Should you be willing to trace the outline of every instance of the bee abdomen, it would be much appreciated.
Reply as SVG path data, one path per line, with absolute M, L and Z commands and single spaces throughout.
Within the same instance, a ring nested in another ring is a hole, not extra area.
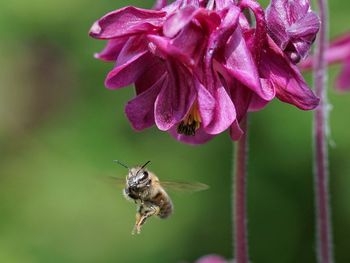
M 170 199 L 168 199 L 167 202 L 163 203 L 163 204 L 160 209 L 159 215 L 158 216 L 163 219 L 167 218 L 168 217 L 172 214 L 173 210 L 173 205 Z
M 161 218 L 166 218 L 170 216 L 172 214 L 173 210 L 173 206 L 172 202 L 170 198 L 164 190 L 160 190 L 154 195 L 153 200 L 154 204 L 156 204 L 160 209 L 158 216 Z

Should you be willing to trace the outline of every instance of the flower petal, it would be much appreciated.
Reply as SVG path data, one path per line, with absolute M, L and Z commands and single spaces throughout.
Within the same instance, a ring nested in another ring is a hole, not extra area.
M 235 107 L 225 89 L 222 85 L 218 85 L 216 89 L 214 90 L 213 95 L 215 99 L 215 107 L 212 113 L 212 117 L 211 121 L 208 125 L 204 126 L 204 130 L 209 134 L 218 134 L 226 130 L 233 122 L 236 118 L 236 114 Z
M 316 13 L 315 13 L 311 11 L 301 18 L 294 23 L 286 30 L 289 36 L 289 37 L 296 38 L 303 37 L 307 36 L 312 35 L 314 39 L 317 32 L 318 32 L 320 24 L 320 20 Z
M 223 257 L 213 254 L 211 255 L 207 255 L 200 258 L 195 262 L 197 263 L 227 263 L 227 262 Z
M 240 139 L 243 134 L 243 130 L 241 129 L 239 124 L 237 120 L 235 120 L 230 127 L 230 136 L 232 140 L 236 141 Z
M 136 81 L 147 70 L 155 64 L 159 63 L 158 58 L 154 57 L 148 50 L 147 42 L 143 36 L 134 36 L 129 38 L 125 44 L 120 52 L 116 61 L 116 66 L 107 76 L 105 83 L 106 87 L 113 89 L 115 89 L 126 86 Z
M 274 91 L 271 89 L 267 89 L 266 90 L 267 86 L 262 86 L 260 82 L 259 76 L 257 71 L 255 63 L 248 48 L 242 35 L 241 31 L 238 27 L 237 29 L 228 42 L 225 50 L 226 62 L 224 66 L 229 73 L 243 84 L 253 91 L 263 99 L 268 101 L 274 98 Z
M 213 138 L 215 136 L 213 135 L 207 134 L 201 127 L 197 130 L 194 136 L 188 136 L 183 134 L 179 134 L 177 131 L 177 130 L 176 126 L 173 126 L 169 131 L 169 132 L 176 140 L 189 144 L 202 144 L 207 142 Z
M 345 91 L 350 90 L 350 61 L 347 61 L 344 65 L 341 72 L 336 81 L 336 88 L 341 91 Z
M 192 78 L 189 72 L 185 68 L 180 65 L 177 65 L 173 62 L 167 60 L 168 71 L 167 77 L 164 82 L 161 90 L 156 100 L 155 105 L 155 120 L 156 124 L 159 129 L 164 131 L 168 130 L 177 123 L 184 119 L 185 116 L 190 109 L 195 99 L 196 95 Z
M 143 52 L 135 54 L 135 56 L 126 63 L 119 66 L 116 66 L 113 70 L 109 72 L 105 81 L 105 87 L 112 89 L 117 89 L 129 85 L 137 80 L 144 72 L 148 68 L 151 63 L 149 62 L 153 59 L 151 54 L 147 51 L 143 51 Z
M 237 82 L 233 82 L 229 87 L 230 95 L 235 107 L 236 113 L 236 119 L 237 119 L 239 123 L 246 114 L 247 114 L 252 97 L 255 93 L 248 89 L 244 86 L 241 84 Z
M 350 60 L 350 33 L 343 35 L 331 41 L 331 42 L 325 53 L 327 63 L 330 64 L 337 63 Z M 303 61 L 299 64 L 300 68 L 307 70 L 312 68 L 314 56 L 309 56 Z
M 90 36 L 100 39 L 108 39 L 142 33 L 149 32 L 159 29 L 167 13 L 163 11 L 150 10 L 144 9 L 129 6 L 109 13 L 104 16 L 100 19 L 94 23 L 89 32 Z
M 267 25 L 271 36 L 280 48 L 290 54 L 291 60 L 296 63 L 299 62 L 300 58 L 305 58 L 315 38 L 320 26 L 320 20 L 316 14 L 311 11 L 309 0 L 296 1 L 284 0 L 272 0 L 271 3 L 267 9 L 266 14 Z
M 297 67 L 292 64 L 284 55 L 277 45 L 268 37 L 268 47 L 265 52 L 262 53 L 262 60 L 265 62 L 260 64 L 260 70 L 262 77 L 270 81 L 271 85 L 273 85 L 276 90 L 276 94 L 279 99 L 283 101 L 294 105 L 301 109 L 306 110 L 313 109 L 319 105 L 319 100 L 308 87 Z
M 285 0 L 272 0 L 266 10 L 266 18 L 268 29 L 272 38 L 281 49 L 285 49 L 289 40 L 288 35 L 286 32 L 286 27 L 289 27 L 288 20 L 289 22 L 288 15 L 286 9 L 286 7 Z
M 154 10 L 159 10 L 165 7 L 166 5 L 167 7 L 167 0 L 156 0 L 156 1 L 153 7 Z
M 100 53 L 96 53 L 94 57 L 105 61 L 116 61 L 117 58 L 123 47 L 127 41 L 127 37 L 124 37 L 120 38 L 112 39 L 108 41 L 106 46 Z
M 163 61 L 159 60 L 155 58 L 155 63 L 149 65 L 147 68 L 139 78 L 135 81 L 135 87 L 137 96 L 138 95 L 142 93 L 151 87 L 163 76 L 166 71 L 166 68 Z
M 320 26 L 320 20 L 316 13 L 312 12 L 308 12 L 305 16 L 300 19 L 290 26 L 286 31 L 288 35 L 292 40 L 295 48 L 298 54 L 302 58 L 306 57 L 311 46 L 315 39 Z
M 171 38 L 173 37 L 189 23 L 190 23 L 194 16 L 195 16 L 197 12 L 201 12 L 201 10 L 192 6 L 186 6 L 186 7 L 174 13 L 168 17 L 163 26 L 163 32 L 166 37 L 170 37 Z
M 214 117 L 215 110 L 215 106 L 216 104 L 215 99 L 207 89 L 196 79 L 195 81 L 195 85 L 197 92 L 197 96 L 198 108 L 200 113 L 201 119 L 201 126 L 206 127 L 211 123 Z
M 263 109 L 270 101 L 263 100 L 263 99 L 258 96 L 254 93 L 253 93 L 251 97 L 251 100 L 249 106 L 249 112 L 259 111 Z M 269 85 L 271 89 L 273 89 L 275 95 L 275 91 L 273 87 L 270 83 L 270 82 L 265 79 L 260 79 L 261 83 L 262 86 L 267 85 Z
M 205 45 L 198 45 L 198 43 L 204 43 L 206 40 L 200 27 L 192 23 L 188 25 L 174 38 L 169 38 L 160 36 L 152 35 L 148 35 L 147 37 L 150 43 L 154 45 L 156 49 L 154 53 L 162 58 L 166 58 L 170 56 L 180 61 L 187 66 L 191 68 L 196 67 L 196 66 L 202 58 L 201 59 L 201 55 L 205 49 Z
M 160 91 L 162 86 L 165 79 L 165 74 L 160 78 L 159 78 L 157 82 L 151 87 L 128 102 L 125 108 L 125 112 L 132 126 L 136 130 L 142 130 L 151 126 L 154 125 L 154 107 L 155 101 Z

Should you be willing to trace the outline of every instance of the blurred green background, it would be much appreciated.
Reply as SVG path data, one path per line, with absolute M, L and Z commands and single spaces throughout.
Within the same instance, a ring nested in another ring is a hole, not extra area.
M 111 92 L 103 87 L 104 76 L 113 66 L 94 59 L 92 55 L 103 47 L 105 43 L 88 38 L 87 32 L 94 21 L 107 12 L 126 5 L 150 7 L 153 1 L 79 0 L 52 1 L 42 0 L 21 1 L 17 0 L 8 1 L 0 0 L 0 11 L 0 153 L 0 262 L 13 263 L 60 262 L 74 263 L 81 262 L 192 262 L 204 254 L 215 253 L 232 259 L 231 193 L 232 144 L 227 134 L 222 134 L 207 144 L 195 147 L 178 143 L 168 135 L 153 128 L 138 134 L 132 130 L 124 114 L 124 104 L 134 95 L 132 87 Z M 252 261 L 266 263 L 315 262 L 315 244 L 311 136 L 311 112 L 303 112 L 276 100 L 262 111 L 251 115 L 249 181 L 249 247 Z M 209 184 L 210 190 L 190 195 L 172 194 L 176 212 L 169 220 L 150 219 L 140 236 L 131 236 L 135 213 L 135 204 L 124 201 L 119 188 L 105 178 L 109 175 L 125 176 L 125 169 L 112 163 L 115 158 L 132 165 L 151 160 L 150 168 L 163 179 L 199 181 Z M 350 94 L 339 94 L 330 88 L 332 139 L 336 146 L 330 149 L 330 160 L 335 252 L 337 262 L 350 262 L 349 244 L 350 230 L 350 134 L 349 130 Z M 350 30 L 349 2 L 340 0 L 330 1 L 331 36 Z M 340 68 L 332 66 L 330 80 L 331 85 Z

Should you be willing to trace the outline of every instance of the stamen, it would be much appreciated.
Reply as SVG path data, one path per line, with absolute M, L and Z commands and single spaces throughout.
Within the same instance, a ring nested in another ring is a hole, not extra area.
M 189 136 L 195 136 L 196 131 L 200 126 L 201 121 L 200 114 L 199 112 L 197 103 L 195 102 L 192 107 L 190 111 L 183 121 L 181 121 L 177 128 L 177 132 L 180 134 L 183 134 Z

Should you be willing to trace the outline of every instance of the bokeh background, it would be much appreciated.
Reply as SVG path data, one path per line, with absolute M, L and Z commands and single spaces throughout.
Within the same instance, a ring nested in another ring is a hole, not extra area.
M 132 130 L 124 114 L 124 104 L 134 95 L 132 87 L 111 92 L 103 87 L 104 77 L 112 65 L 94 59 L 92 55 L 103 47 L 105 43 L 88 38 L 87 32 L 94 21 L 107 12 L 126 5 L 152 7 L 152 1 L 80 0 L 49 1 L 45 0 L 0 0 L 0 7 L 0 207 L 0 262 L 12 263 L 63 262 L 67 263 L 152 262 L 192 262 L 204 254 L 215 253 L 232 259 L 231 193 L 232 144 L 227 134 L 222 134 L 207 144 L 195 147 L 178 143 L 168 135 L 153 128 L 138 134 Z M 251 115 L 248 210 L 249 214 L 249 245 L 252 262 L 273 263 L 315 262 L 313 189 L 311 135 L 312 112 L 304 112 L 276 100 L 262 111 Z M 124 201 L 119 188 L 106 178 L 110 175 L 125 176 L 126 170 L 111 162 L 115 158 L 132 165 L 151 160 L 150 168 L 163 179 L 201 181 L 211 186 L 210 190 L 194 194 L 172 194 L 176 211 L 169 220 L 150 219 L 140 236 L 131 236 L 135 213 L 135 204 Z M 335 252 L 337 263 L 350 262 L 349 242 L 350 232 L 350 134 L 349 130 L 350 94 L 338 94 L 331 87 L 339 67 L 331 67 L 329 98 L 332 105 L 330 116 L 332 147 L 330 151 L 330 160 Z M 350 29 L 349 2 L 341 0 L 330 1 L 331 37 Z

